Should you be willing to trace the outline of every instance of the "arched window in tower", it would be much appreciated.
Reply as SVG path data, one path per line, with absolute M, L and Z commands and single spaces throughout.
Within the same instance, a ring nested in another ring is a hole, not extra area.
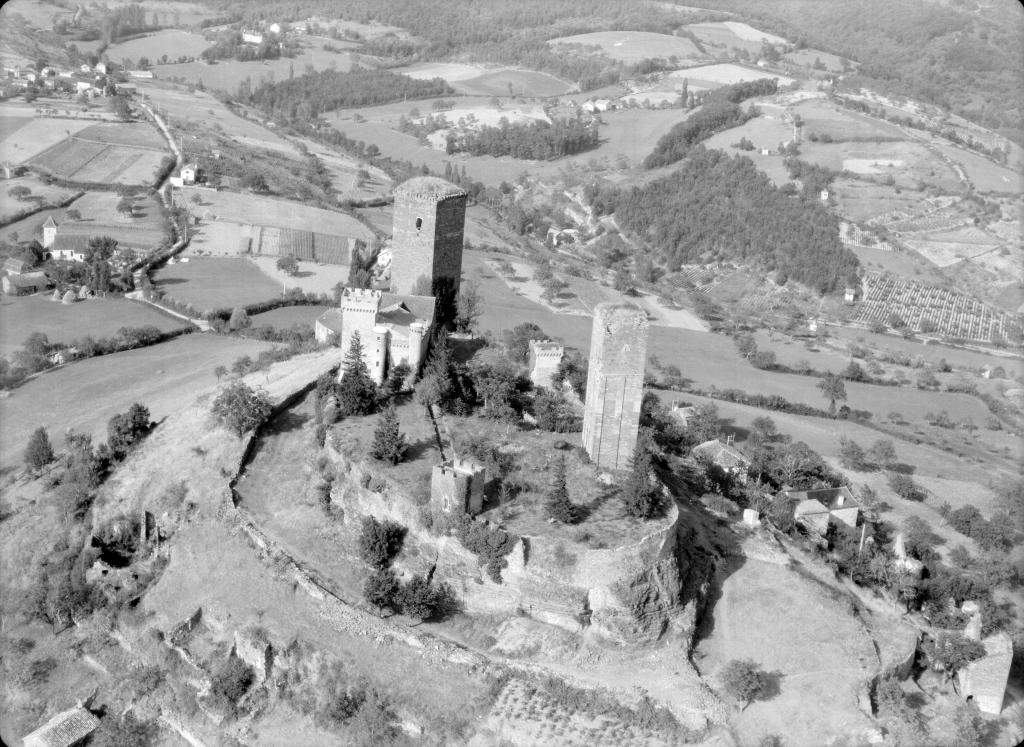
M 416 220 L 415 226 L 417 230 L 420 230 L 422 226 L 422 218 L 417 217 Z

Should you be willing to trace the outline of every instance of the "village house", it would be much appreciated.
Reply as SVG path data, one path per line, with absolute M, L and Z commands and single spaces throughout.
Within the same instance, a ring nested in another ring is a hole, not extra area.
M 155 76 L 152 70 L 128 70 L 127 75 L 132 78 L 143 79 L 153 79 Z
M 824 488 L 804 491 L 786 490 L 780 491 L 779 496 L 784 497 L 795 503 L 794 516 L 797 523 L 819 535 L 825 535 L 830 525 L 843 524 L 850 527 L 856 527 L 861 506 L 846 486 L 837 488 Z
M 257 45 L 262 44 L 264 37 L 263 33 L 253 30 L 247 30 L 242 32 L 242 38 L 243 42 Z
M 587 101 L 582 104 L 582 109 L 589 113 L 605 112 L 615 108 L 615 104 L 609 99 L 597 99 L 595 100 Z
M 691 454 L 696 458 L 706 460 L 716 465 L 735 478 L 740 482 L 745 484 L 747 480 L 747 471 L 750 465 L 750 460 L 732 444 L 732 439 L 730 435 L 725 443 L 716 438 L 693 447 Z
M 679 404 L 679 402 L 674 402 L 672 408 L 672 413 L 680 422 L 680 423 L 684 428 L 688 426 L 689 422 L 698 412 L 698 408 L 694 406 L 684 406 Z
M 99 719 L 84 707 L 80 705 L 56 715 L 40 727 L 23 738 L 22 743 L 24 747 L 74 747 L 85 744 L 90 735 L 94 732 L 99 725 Z

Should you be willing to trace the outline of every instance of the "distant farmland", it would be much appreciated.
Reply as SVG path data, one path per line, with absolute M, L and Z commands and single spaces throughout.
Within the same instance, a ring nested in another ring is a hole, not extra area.
M 106 184 L 146 184 L 154 181 L 157 170 L 166 153 L 162 137 L 150 125 L 139 123 L 108 123 L 89 127 L 34 156 L 29 162 L 31 166 L 65 180 Z
M 702 59 L 706 58 L 690 39 L 663 34 L 638 31 L 605 31 L 556 38 L 548 42 L 553 45 L 573 45 L 596 46 L 605 54 L 613 59 L 630 64 L 649 58 L 668 58 L 674 56 L 681 59 Z

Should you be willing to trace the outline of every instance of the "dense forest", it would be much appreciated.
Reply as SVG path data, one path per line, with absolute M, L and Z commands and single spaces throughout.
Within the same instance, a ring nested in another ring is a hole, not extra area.
M 856 279 L 859 264 L 856 256 L 839 242 L 838 218 L 816 199 L 790 195 L 776 187 L 747 157 L 733 157 L 695 145 L 682 165 L 670 174 L 639 187 L 593 186 L 586 192 L 598 214 L 614 214 L 623 230 L 643 239 L 656 249 L 672 271 L 682 264 L 724 261 L 744 262 L 777 273 L 777 282 L 793 279 L 823 293 L 833 292 Z
M 860 61 L 859 74 L 845 78 L 844 87 L 867 87 L 891 94 L 909 96 L 932 102 L 1022 143 L 1021 123 L 1024 118 L 1024 89 L 1020 84 L 1021 61 L 1024 57 L 1024 12 L 1019 4 L 1010 0 L 981 9 L 969 0 L 951 4 L 913 0 L 845 0 L 841 2 L 822 2 L 818 0 L 782 0 L 753 4 L 746 0 L 707 0 L 702 7 L 738 13 L 757 28 L 782 35 L 792 41 Z M 1001 4 L 1001 12 L 991 9 Z
M 590 150 L 599 144 L 597 125 L 576 119 L 558 119 L 550 123 L 540 120 L 511 124 L 504 118 L 498 127 L 484 126 L 478 129 L 449 135 L 447 150 L 449 154 L 457 152 L 466 152 L 472 155 L 510 156 L 517 159 L 540 160 L 549 160 Z
M 739 107 L 739 103 L 751 97 L 774 94 L 777 90 L 777 80 L 766 78 L 722 87 L 705 96 L 700 110 L 674 126 L 660 138 L 653 152 L 644 159 L 645 168 L 656 168 L 674 163 L 684 158 L 691 147 L 714 134 L 740 125 L 757 115 L 755 111 L 745 111 Z
M 419 80 L 384 70 L 368 70 L 356 68 L 349 72 L 341 72 L 331 69 L 306 74 L 280 82 L 265 82 L 252 91 L 246 102 L 257 107 L 269 116 L 288 120 L 309 121 L 326 112 L 343 107 L 370 106 L 405 100 L 430 98 L 453 94 L 451 87 L 439 78 Z

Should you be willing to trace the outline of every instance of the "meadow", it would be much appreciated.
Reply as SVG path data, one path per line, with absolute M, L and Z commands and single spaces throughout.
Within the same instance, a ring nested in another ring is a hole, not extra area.
M 165 29 L 155 33 L 110 45 L 105 52 L 110 60 L 120 63 L 124 58 L 137 62 L 140 57 L 147 57 L 151 64 L 155 64 L 165 55 L 174 61 L 181 55 L 195 57 L 213 44 L 200 34 L 176 29 Z
M 8 105 L 0 106 L 0 152 L 5 160 L 14 165 L 22 164 L 64 141 L 71 136 L 95 124 L 91 121 L 85 120 L 57 118 L 35 118 L 31 110 Z
M 0 419 L 4 424 L 4 438 L 0 440 L 0 467 L 20 466 L 22 452 L 30 432 L 41 425 L 49 430 L 56 448 L 64 446 L 60 435 L 70 429 L 92 434 L 96 442 L 106 439 L 106 423 L 114 414 L 125 411 L 132 403 L 139 402 L 148 407 L 154 420 L 159 420 L 179 410 L 183 401 L 192 400 L 196 392 L 215 385 L 214 367 L 230 364 L 241 355 L 255 356 L 270 344 L 241 338 L 191 334 L 149 347 L 80 361 L 44 374 L 18 387 L 9 397 L 0 399 Z
M 707 58 L 690 39 L 664 34 L 639 31 L 604 31 L 561 37 L 549 40 L 550 45 L 573 45 L 596 46 L 606 55 L 611 58 L 627 64 L 634 64 L 644 59 L 676 57 L 680 59 L 695 60 Z
M 96 298 L 67 305 L 52 300 L 49 295 L 36 295 L 27 297 L 0 297 L 0 355 L 8 355 L 21 347 L 26 337 L 32 333 L 44 333 L 52 343 L 67 343 L 88 336 L 98 338 L 115 336 L 121 327 L 155 326 L 162 331 L 170 331 L 187 326 L 182 320 L 163 313 L 146 304 L 117 297 Z
M 936 142 L 932 144 L 946 157 L 957 162 L 963 167 L 977 192 L 990 193 L 1018 194 L 1021 187 L 1021 175 L 1011 169 L 998 165 L 984 157 L 966 150 L 944 142 Z
M 355 61 L 355 55 L 348 52 L 326 52 L 320 45 L 306 44 L 299 55 L 292 58 L 256 61 L 219 60 L 214 63 L 196 62 L 154 65 L 152 69 L 157 78 L 180 80 L 195 85 L 202 83 L 204 88 L 217 89 L 233 94 L 244 80 L 249 79 L 254 88 L 264 81 L 281 81 L 293 74 L 300 75 L 310 66 L 317 70 L 333 68 L 343 72 L 350 70 Z
M 144 123 L 107 123 L 88 127 L 31 158 L 31 166 L 66 180 L 110 184 L 140 185 L 153 182 L 157 171 L 166 154 L 164 140 L 155 129 Z
M 24 176 L 6 180 L 0 188 L 0 221 L 6 222 L 25 212 L 46 206 L 51 206 L 71 198 L 76 192 L 54 185 L 50 185 L 31 176 Z M 10 196 L 10 191 L 18 187 L 26 187 L 32 192 L 29 196 L 19 199 Z
M 205 220 L 216 220 L 302 230 L 315 230 L 322 233 L 366 239 L 372 238 L 372 232 L 354 217 L 346 213 L 313 207 L 301 203 L 244 193 L 183 187 L 175 190 L 175 202 L 188 207 L 191 212 Z
M 192 305 L 198 311 L 238 307 L 269 300 L 281 295 L 282 288 L 249 260 L 241 258 L 193 258 L 188 262 L 165 266 L 155 274 L 153 283 L 156 289 L 162 291 L 181 303 Z
M 776 78 L 780 87 L 794 83 L 793 79 L 763 69 L 730 63 L 719 63 L 685 68 L 669 73 L 667 77 L 675 79 L 685 79 L 697 87 L 706 88 L 712 88 L 747 81 L 751 81 L 769 78 Z
M 284 307 L 249 316 L 253 327 L 267 325 L 286 330 L 296 325 L 307 325 L 312 328 L 317 318 L 332 307 L 324 305 L 310 305 Z

